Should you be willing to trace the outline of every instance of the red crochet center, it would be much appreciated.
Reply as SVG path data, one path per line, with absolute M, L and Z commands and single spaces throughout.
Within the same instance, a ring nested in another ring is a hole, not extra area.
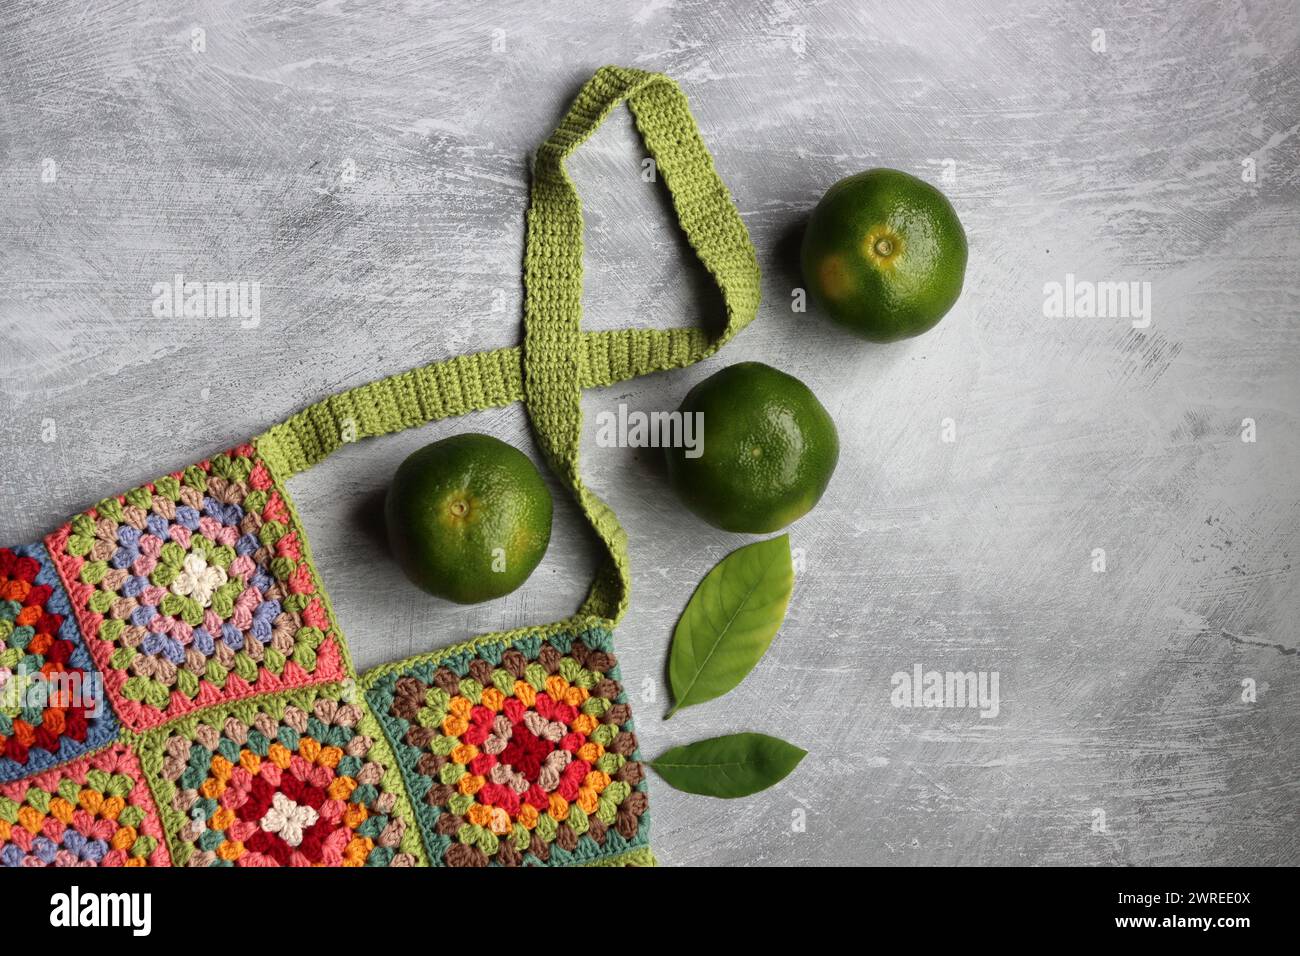
M 45 606 L 53 592 L 51 586 L 35 583 L 40 567 L 39 562 L 28 556 L 20 556 L 8 548 L 0 548 L 0 599 L 18 603 L 21 609 L 13 622 L 16 627 L 30 626 L 36 632 L 23 650 L 25 655 L 39 657 L 42 662 L 39 673 L 49 682 L 61 674 L 84 676 L 84 670 L 67 665 L 74 649 L 73 643 L 58 636 L 63 620 L 62 615 L 46 611 Z M 25 765 L 32 747 L 55 753 L 59 750 L 61 737 L 83 742 L 88 734 L 85 706 L 62 706 L 57 701 L 43 710 L 40 725 L 35 725 L 20 717 L 14 717 L 12 736 L 0 736 L 0 755 Z M 79 686 L 86 687 L 85 681 L 78 679 Z
M 235 810 L 239 818 L 250 823 L 259 824 L 271 806 L 276 793 L 282 794 L 298 805 L 309 807 L 319 813 L 329 796 L 324 789 L 285 772 L 276 787 L 260 775 L 253 779 L 248 799 Z M 330 835 L 345 827 L 336 821 L 330 821 L 322 814 L 303 834 L 301 843 L 294 848 L 277 834 L 260 828 L 243 842 L 247 850 L 267 855 L 283 866 L 291 865 L 293 853 L 298 852 L 314 863 L 323 860 L 325 842 Z
M 593 766 L 576 757 L 576 753 L 588 741 L 585 734 L 571 731 L 555 743 L 535 735 L 523 722 L 529 708 L 516 698 L 509 698 L 503 703 L 502 712 L 512 724 L 510 741 L 499 756 L 481 752 L 466 766 L 470 773 L 485 776 L 499 763 L 510 767 L 529 780 L 530 786 L 522 795 L 504 784 L 486 782 L 476 795 L 479 802 L 504 809 L 512 818 L 517 816 L 522 804 L 529 803 L 541 812 L 549 807 L 550 795 L 536 783 L 547 755 L 558 749 L 567 750 L 575 756 L 565 768 L 555 792 L 572 803 L 578 799 L 579 789 Z M 496 714 L 487 707 L 477 705 L 471 710 L 468 729 L 459 736 L 464 743 L 480 746 L 488 739 Z M 578 710 L 571 705 L 554 701 L 546 692 L 538 692 L 533 709 L 546 720 L 569 724 L 578 716 Z

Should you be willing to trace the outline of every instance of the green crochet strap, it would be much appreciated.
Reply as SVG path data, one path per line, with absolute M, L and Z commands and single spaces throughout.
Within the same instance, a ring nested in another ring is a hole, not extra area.
M 626 610 L 630 585 L 625 534 L 611 509 L 582 483 L 578 462 L 582 421 L 581 393 L 592 377 L 592 337 L 581 331 L 583 221 L 579 196 L 565 168 L 565 159 L 583 143 L 621 101 L 627 100 L 641 135 L 671 195 L 676 216 L 692 248 L 720 287 L 728 321 L 714 339 L 697 328 L 627 330 L 608 336 L 611 352 L 627 343 L 637 373 L 685 365 L 710 355 L 755 316 L 760 296 L 759 270 L 749 235 L 700 135 L 683 93 L 668 76 L 611 66 L 601 68 L 579 93 L 559 126 L 537 152 L 528 218 L 524 273 L 525 293 L 524 383 L 526 404 L 540 444 L 550 464 L 571 489 L 608 552 L 581 612 L 617 622 Z
M 332 395 L 302 410 L 254 439 L 259 453 L 283 481 L 316 464 L 342 446 L 362 438 L 383 435 L 474 410 L 509 404 L 523 398 L 520 349 L 507 348 L 474 353 L 439 361 Z
M 627 607 L 628 578 L 625 536 L 612 511 L 579 480 L 580 392 L 651 372 L 683 367 L 708 356 L 755 316 L 759 300 L 759 270 L 748 234 L 700 136 L 683 94 L 666 75 L 605 66 L 583 87 L 560 126 L 538 150 L 528 220 L 525 262 L 525 344 L 441 360 L 326 397 L 255 438 L 259 452 L 282 481 L 316 464 L 345 444 L 422 425 L 431 421 L 524 400 L 546 458 L 572 490 L 608 552 L 582 612 L 617 622 Z M 624 99 L 671 195 L 678 220 L 695 252 L 721 288 L 727 322 L 714 338 L 696 327 L 585 332 L 581 331 L 582 227 L 581 201 L 562 163 Z
M 316 464 L 343 445 L 363 438 L 383 435 L 477 410 L 507 405 L 524 399 L 522 348 L 510 347 L 441 360 L 329 396 L 273 427 L 256 439 L 260 453 L 284 480 Z M 657 330 L 617 330 L 585 334 L 582 343 L 583 388 L 602 387 L 651 371 L 681 366 L 691 361 L 689 343 L 660 336 Z

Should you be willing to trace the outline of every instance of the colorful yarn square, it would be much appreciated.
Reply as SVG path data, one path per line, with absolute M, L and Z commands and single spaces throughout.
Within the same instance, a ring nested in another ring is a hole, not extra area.
M 360 704 L 347 702 L 351 683 L 259 699 L 204 712 L 148 734 L 139 745 L 141 759 L 161 804 L 163 821 L 174 849 L 176 866 L 412 866 L 424 861 L 398 773 L 373 717 Z
M 103 673 L 110 699 L 125 726 L 138 732 L 192 711 L 252 695 L 341 679 L 346 667 L 319 581 L 307 557 L 305 539 L 284 492 L 251 445 L 244 445 L 114 498 L 104 500 L 47 538 L 47 545 L 65 585 L 88 648 Z
M 648 845 L 648 818 L 644 774 L 609 632 L 594 628 L 577 637 L 569 633 L 532 634 L 509 641 L 487 639 L 371 672 L 367 697 L 393 747 L 433 866 L 611 864 Z
M 0 784 L 0 867 L 49 866 L 168 866 L 170 861 L 156 809 L 135 756 L 123 745 L 114 745 L 99 753 L 17 782 Z
M 102 681 L 82 640 L 65 591 L 44 547 L 32 545 L 12 549 L 0 547 L 0 781 L 12 780 L 43 770 L 108 744 L 118 733 L 118 724 L 105 703 Z

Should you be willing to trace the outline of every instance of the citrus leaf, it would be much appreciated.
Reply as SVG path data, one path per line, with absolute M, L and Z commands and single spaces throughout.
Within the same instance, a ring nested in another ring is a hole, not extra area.
M 788 534 L 742 547 L 724 558 L 705 576 L 690 599 L 675 629 L 669 660 L 669 681 L 675 702 L 666 719 L 681 708 L 716 698 L 735 687 L 761 659 L 784 620 L 794 582 Z
M 759 733 L 741 733 L 700 741 L 668 750 L 649 765 L 676 790 L 727 799 L 747 796 L 765 789 L 785 778 L 799 763 L 808 752 L 780 739 Z

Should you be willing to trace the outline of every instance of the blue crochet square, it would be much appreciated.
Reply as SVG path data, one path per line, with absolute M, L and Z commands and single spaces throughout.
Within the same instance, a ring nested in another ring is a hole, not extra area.
M 44 545 L 37 544 L 0 549 L 0 782 L 16 780 L 49 769 L 107 745 L 118 737 L 119 725 L 107 702 L 103 681 L 85 645 L 66 592 Z

